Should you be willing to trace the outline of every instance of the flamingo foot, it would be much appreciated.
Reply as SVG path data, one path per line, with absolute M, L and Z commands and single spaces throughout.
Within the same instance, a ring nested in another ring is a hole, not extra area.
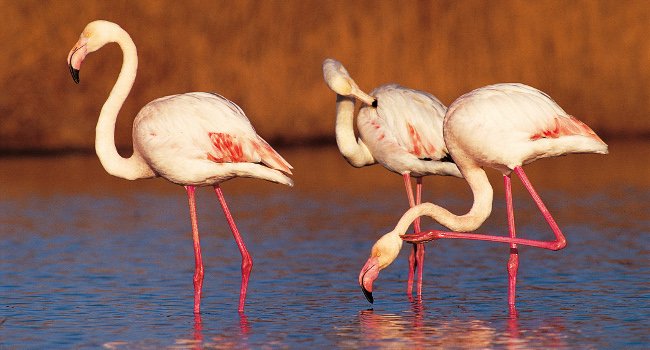
M 553 241 L 540 241 L 528 239 L 506 237 L 504 236 L 494 236 L 476 233 L 456 232 L 452 232 L 433 230 L 428 231 L 424 231 L 419 234 L 407 234 L 400 236 L 404 241 L 410 243 L 424 243 L 440 239 L 463 239 L 487 241 L 493 242 L 525 245 L 555 251 L 560 250 L 566 247 L 566 241 L 565 239 Z
M 434 230 L 430 230 L 428 231 L 424 231 L 417 233 L 409 234 L 405 234 L 401 236 L 402 240 L 409 243 L 418 244 L 422 244 L 439 239 L 444 238 L 446 232 L 442 231 Z

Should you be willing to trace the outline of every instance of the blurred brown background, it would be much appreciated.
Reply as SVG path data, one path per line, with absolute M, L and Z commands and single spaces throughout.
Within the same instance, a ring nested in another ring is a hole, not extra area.
M 139 50 L 140 64 L 135 86 L 118 119 L 116 140 L 120 146 L 129 149 L 131 123 L 138 110 L 153 98 L 189 91 L 216 91 L 242 106 L 260 134 L 274 145 L 301 145 L 334 141 L 334 96 L 322 80 L 321 63 L 326 56 L 341 60 L 365 91 L 390 81 L 431 92 L 447 104 L 468 90 L 492 83 L 517 81 L 532 85 L 550 94 L 565 110 L 589 124 L 604 139 L 650 137 L 650 2 L 644 1 L 238 1 L 32 1 L 0 0 L 0 40 L 4 49 L 0 59 L 0 152 L 92 150 L 95 124 L 100 109 L 118 74 L 122 55 L 115 44 L 87 57 L 81 71 L 81 84 L 74 85 L 64 59 L 86 24 L 96 18 L 117 22 L 130 33 Z

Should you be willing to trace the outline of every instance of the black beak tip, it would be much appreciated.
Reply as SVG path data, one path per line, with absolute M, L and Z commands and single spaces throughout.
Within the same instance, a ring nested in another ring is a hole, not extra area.
M 374 303 L 374 299 L 372 294 L 373 293 L 366 290 L 366 289 L 362 287 L 362 290 L 364 295 L 368 301 L 372 304 Z
M 378 104 L 377 99 L 374 99 L 372 103 L 372 107 L 377 108 Z
M 78 84 L 80 82 L 79 75 L 79 70 L 74 68 L 70 65 L 69 64 L 69 69 L 74 82 Z

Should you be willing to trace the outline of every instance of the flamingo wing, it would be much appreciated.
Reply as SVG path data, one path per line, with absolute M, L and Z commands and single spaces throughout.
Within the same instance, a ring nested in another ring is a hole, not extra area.
M 531 135 L 530 140 L 534 141 L 543 138 L 558 138 L 564 136 L 578 135 L 588 137 L 598 141 L 603 142 L 591 128 L 576 118 L 570 115 L 558 115 L 548 120 L 545 126 L 538 131 Z
M 217 94 L 200 92 L 194 92 L 160 98 L 149 103 L 140 112 L 134 122 L 134 147 L 138 147 L 141 151 L 152 163 L 161 168 L 170 162 L 161 160 L 172 159 L 176 162 L 189 160 L 208 161 L 219 163 L 260 163 L 290 175 L 292 166 L 274 150 L 259 136 L 242 110 L 236 104 Z
M 534 88 L 522 84 L 507 83 L 492 85 L 477 89 L 458 98 L 449 108 L 444 124 L 446 142 L 449 147 L 461 146 L 465 153 L 484 164 L 492 166 L 505 165 L 501 170 L 508 171 L 519 165 L 526 164 L 538 159 L 572 153 L 607 153 L 607 145 L 586 125 L 574 117 L 569 115 L 546 94 Z
M 442 132 L 442 126 L 446 108 L 442 103 L 431 94 L 422 91 L 406 88 L 393 83 L 376 88 L 371 94 L 378 99 L 377 114 L 386 128 L 385 132 L 392 136 L 389 140 L 395 142 L 404 150 L 420 159 L 428 159 L 439 160 L 446 156 L 448 152 L 444 143 Z
M 521 127 L 523 131 L 529 134 L 529 139 L 533 141 L 545 138 L 548 139 L 555 139 L 566 136 L 583 136 L 604 143 L 590 127 L 576 118 L 568 114 L 549 96 L 545 93 L 539 90 L 523 84 L 497 84 L 490 87 L 498 89 L 510 97 L 510 101 L 505 108 L 517 108 L 518 113 L 511 113 L 512 117 L 519 117 L 521 122 L 517 123 L 513 121 L 512 122 Z
M 287 174 L 291 174 L 292 166 L 261 137 L 255 131 L 252 125 L 240 107 L 233 102 L 218 94 L 214 93 L 208 93 L 213 97 L 209 98 L 215 103 L 220 103 L 226 106 L 232 113 L 233 118 L 229 118 L 226 124 L 230 126 L 230 132 L 224 132 L 208 131 L 207 135 L 210 139 L 212 146 L 212 150 L 207 153 L 207 158 L 212 161 L 219 163 L 230 162 L 234 163 L 239 162 L 262 163 L 269 167 L 283 172 Z
M 291 174 L 292 166 L 265 141 L 265 140 L 258 136 L 254 137 L 248 137 L 237 134 L 217 132 L 208 132 L 208 136 L 212 144 L 212 149 L 208 151 L 206 157 L 210 160 L 217 163 L 236 163 L 241 162 L 258 163 L 262 163 L 269 167 L 283 172 L 287 174 Z

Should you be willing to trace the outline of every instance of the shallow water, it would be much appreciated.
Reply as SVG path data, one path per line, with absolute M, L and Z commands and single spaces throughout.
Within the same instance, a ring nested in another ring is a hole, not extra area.
M 569 240 L 569 247 L 557 253 L 521 246 L 516 318 L 509 315 L 506 300 L 508 246 L 489 242 L 441 241 L 428 245 L 422 301 L 410 301 L 405 294 L 408 249 L 404 249 L 396 262 L 381 273 L 375 285 L 375 305 L 368 304 L 357 285 L 357 275 L 377 237 L 391 229 L 407 205 L 400 178 L 378 166 L 354 170 L 331 147 L 282 152 L 296 169 L 296 187 L 292 188 L 246 179 L 229 181 L 221 186 L 255 262 L 244 316 L 237 313 L 240 256 L 215 197 L 207 188 L 198 192 L 199 223 L 205 269 L 201 317 L 192 314 L 192 275 L 194 266 L 187 205 L 183 189 L 159 179 L 131 182 L 106 176 L 94 156 L 0 158 L 0 348 L 218 349 L 314 348 L 586 348 L 647 348 L 650 344 L 650 263 L 650 168 L 647 164 L 650 142 L 610 143 L 610 156 L 578 155 L 539 161 L 524 168 Z M 425 178 L 424 199 L 437 202 L 460 214 L 468 209 L 472 196 L 461 179 Z M 519 181 L 514 179 L 515 211 L 519 236 L 539 238 L 553 236 Z M 507 235 L 501 176 L 491 171 L 495 195 L 494 211 L 479 231 Z M 436 227 L 428 220 L 423 227 Z

